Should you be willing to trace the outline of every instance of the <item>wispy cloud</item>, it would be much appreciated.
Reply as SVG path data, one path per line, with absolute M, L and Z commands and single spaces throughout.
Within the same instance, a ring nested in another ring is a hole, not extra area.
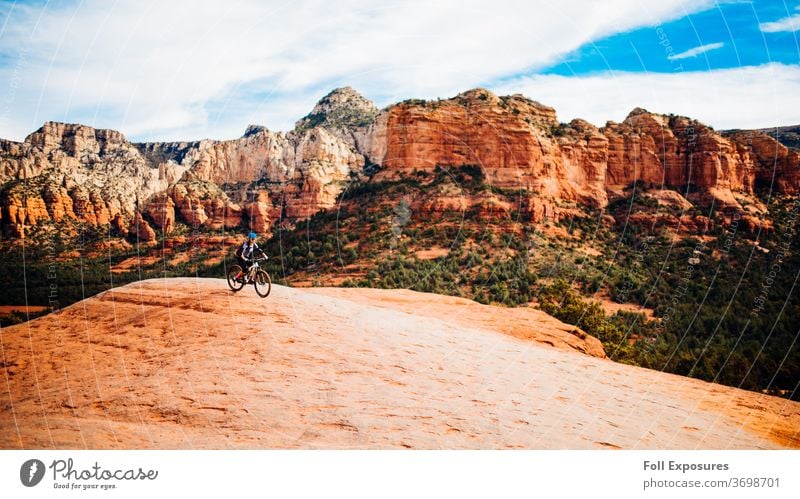
M 685 59 L 697 56 L 723 47 L 725 43 L 719 42 L 702 45 L 677 54 L 669 55 L 668 58 L 670 60 L 674 60 Z
M 111 2 L 87 0 L 32 5 L 0 3 L 0 16 L 6 23 L 0 38 L 0 137 L 19 139 L 46 120 L 78 121 L 94 126 L 120 129 L 134 139 L 229 138 L 239 136 L 248 123 L 264 124 L 274 129 L 287 129 L 313 106 L 319 97 L 335 86 L 351 85 L 381 105 L 407 97 L 434 98 L 543 67 L 587 43 L 613 34 L 664 22 L 712 7 L 715 1 L 628 0 L 543 2 L 462 0 L 365 2 L 360 0 L 326 1 L 171 1 Z
M 633 107 L 643 107 L 653 112 L 678 114 L 695 118 L 718 129 L 741 128 L 762 128 L 800 123 L 800 66 L 774 64 L 707 71 L 664 73 L 646 73 L 612 72 L 580 77 L 568 77 L 557 75 L 538 75 L 521 77 L 493 89 L 500 94 L 521 93 L 556 108 L 560 121 L 569 121 L 575 118 L 581 118 L 602 127 L 607 120 L 622 121 Z M 747 99 L 742 99 L 742 88 L 747 88 Z
M 782 32 L 794 32 L 800 30 L 800 12 L 791 16 L 780 19 L 776 21 L 761 23 L 759 26 L 761 31 L 769 33 Z M 800 11 L 800 5 L 794 9 Z

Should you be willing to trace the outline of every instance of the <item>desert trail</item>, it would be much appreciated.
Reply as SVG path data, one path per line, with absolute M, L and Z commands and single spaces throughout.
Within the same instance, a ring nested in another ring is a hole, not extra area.
M 234 295 L 222 280 L 181 278 L 144 281 L 117 288 L 30 322 L 0 330 L 2 353 L 0 376 L 0 448 L 422 448 L 711 449 L 800 447 L 800 403 L 613 362 L 605 358 L 600 342 L 535 309 L 492 307 L 457 298 L 399 290 L 273 287 L 271 296 L 260 300 L 249 286 Z

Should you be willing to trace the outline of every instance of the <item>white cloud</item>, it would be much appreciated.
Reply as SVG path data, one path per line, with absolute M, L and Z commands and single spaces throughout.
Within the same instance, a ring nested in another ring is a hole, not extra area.
M 669 55 L 667 58 L 670 60 L 677 60 L 689 58 L 697 56 L 716 49 L 722 48 L 725 44 L 721 42 L 707 44 L 696 47 L 677 54 Z
M 769 33 L 782 32 L 794 32 L 800 30 L 800 13 L 795 14 L 795 15 L 783 18 L 776 21 L 761 23 L 759 26 L 761 31 Z M 800 6 L 799 6 L 794 10 L 800 10 Z
M 518 78 L 492 89 L 501 94 L 520 93 L 556 108 L 560 121 L 569 121 L 575 118 L 582 118 L 598 126 L 604 125 L 607 120 L 621 122 L 634 107 L 643 107 L 653 112 L 678 114 L 695 118 L 718 129 L 743 128 L 760 128 L 800 123 L 800 66 L 774 64 L 711 71 L 672 73 L 627 73 L 623 72 L 605 73 L 582 77 L 567 77 L 556 75 L 539 75 Z
M 316 99 L 335 86 L 350 84 L 382 105 L 398 98 L 448 96 L 462 90 L 553 63 L 585 43 L 616 33 L 675 19 L 714 6 L 713 0 L 632 0 L 541 2 L 460 0 L 371 2 L 353 0 L 330 2 L 321 0 L 260 2 L 239 0 L 220 2 L 173 1 L 110 2 L 87 0 L 77 3 L 38 6 L 0 4 L 0 15 L 8 21 L 0 35 L 0 96 L 0 136 L 19 140 L 46 120 L 78 121 L 95 126 L 119 129 L 135 139 L 190 139 L 204 137 L 224 138 L 239 136 L 248 122 L 262 123 L 274 129 L 287 129 L 312 106 Z

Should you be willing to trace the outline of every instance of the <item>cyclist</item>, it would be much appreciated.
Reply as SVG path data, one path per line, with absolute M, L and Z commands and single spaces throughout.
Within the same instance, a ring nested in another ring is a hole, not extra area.
M 245 277 L 245 283 L 249 279 L 246 277 L 255 258 L 256 251 L 265 256 L 264 252 L 260 249 L 256 243 L 257 234 L 254 232 L 250 232 L 241 246 L 236 250 L 235 254 L 242 269 L 233 280 L 239 281 L 243 277 Z

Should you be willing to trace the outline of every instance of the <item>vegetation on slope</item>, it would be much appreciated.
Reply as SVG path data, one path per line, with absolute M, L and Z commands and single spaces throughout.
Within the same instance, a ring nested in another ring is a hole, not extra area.
M 522 192 L 489 187 L 478 168 L 470 166 L 431 173 L 418 172 L 409 178 L 354 183 L 343 193 L 337 207 L 292 225 L 277 223 L 264 246 L 270 257 L 267 267 L 275 283 L 400 288 L 458 296 L 508 306 L 535 306 L 598 337 L 613 360 L 797 399 L 800 363 L 796 317 L 800 316 L 800 299 L 795 289 L 800 261 L 800 240 L 797 236 L 798 199 L 776 198 L 767 200 L 776 231 L 744 235 L 735 222 L 724 227 L 718 214 L 709 214 L 717 223 L 712 231 L 692 237 L 677 237 L 667 228 L 653 229 L 625 223 L 613 223 L 602 213 L 570 207 L 561 221 L 533 225 L 519 209 Z M 120 284 L 155 276 L 224 276 L 225 261 L 212 261 L 208 252 L 188 242 L 175 246 L 160 258 L 143 259 L 132 270 L 111 272 L 115 265 L 137 254 L 135 249 L 108 250 L 101 258 L 87 247 L 105 236 L 86 229 L 78 247 L 53 239 L 52 243 L 26 246 L 24 258 L 20 247 L 11 248 L 0 264 L 0 301 L 4 304 L 47 304 L 55 282 L 60 307 Z M 419 205 L 438 196 L 496 200 L 513 208 L 488 217 L 475 208 L 424 210 Z M 601 298 L 652 309 L 653 320 L 640 313 L 619 311 L 609 316 L 596 300 Z M 668 210 L 634 193 L 631 197 L 614 201 L 608 211 L 632 208 Z M 78 253 L 71 259 L 57 257 L 64 252 Z M 176 263 L 175 254 L 190 255 Z

